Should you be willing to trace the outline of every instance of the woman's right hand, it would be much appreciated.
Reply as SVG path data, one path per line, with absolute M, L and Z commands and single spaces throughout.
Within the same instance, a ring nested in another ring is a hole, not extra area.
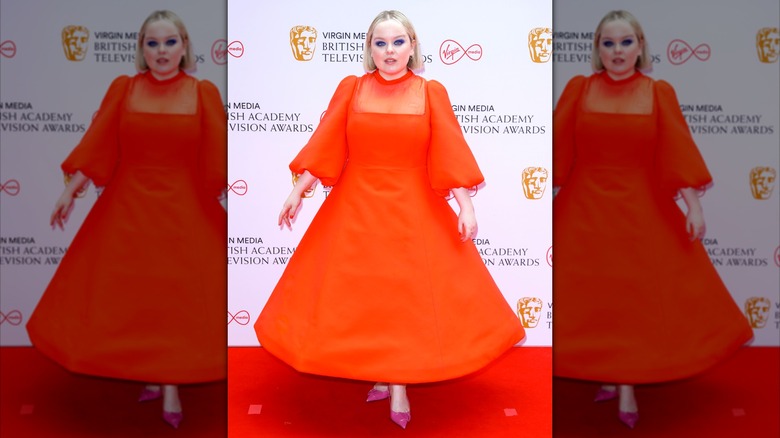
M 308 170 L 304 170 L 303 174 L 294 176 L 294 187 L 291 193 L 288 197 L 283 206 L 278 219 L 278 225 L 281 226 L 284 224 L 291 230 L 291 219 L 293 219 L 301 204 L 301 200 L 305 190 L 309 189 L 317 181 L 317 177 L 311 174 Z
M 64 231 L 64 225 L 69 217 L 74 205 L 74 198 L 79 191 L 85 189 L 89 181 L 88 177 L 79 170 L 77 170 L 71 175 L 67 175 L 65 179 L 66 186 L 60 198 L 56 201 L 55 206 L 50 219 L 50 224 L 53 230 L 57 226 Z
M 301 197 L 299 193 L 294 189 L 293 191 L 284 203 L 278 219 L 278 225 L 281 226 L 284 224 L 291 230 L 291 219 L 293 219 L 299 208 L 301 203 Z
M 66 189 L 56 202 L 50 220 L 50 224 L 53 230 L 57 226 L 64 231 L 64 225 L 72 212 L 74 205 L 74 198 L 72 193 Z

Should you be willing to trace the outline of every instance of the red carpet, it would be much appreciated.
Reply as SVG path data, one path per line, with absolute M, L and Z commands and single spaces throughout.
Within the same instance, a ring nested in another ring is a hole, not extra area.
M 161 400 L 144 403 L 135 402 L 143 386 L 141 383 L 89 377 L 70 373 L 30 347 L 2 347 L 0 353 L 0 438 L 94 437 L 99 438 L 144 437 L 176 437 L 215 438 L 227 436 L 226 395 L 226 383 L 180 386 L 180 396 L 185 416 L 178 430 L 174 430 L 161 419 Z
M 551 348 L 515 348 L 479 373 L 453 381 L 409 386 L 407 390 L 412 410 L 412 419 L 405 431 L 389 420 L 389 404 L 387 400 L 371 403 L 365 403 L 366 393 L 374 383 L 329 378 L 300 374 L 259 348 L 229 348 L 228 418 L 231 438 L 256 437 L 434 437 L 460 438 L 547 437 L 551 436 Z
M 390 422 L 387 400 L 369 404 L 362 402 L 371 383 L 301 375 L 258 348 L 229 348 L 229 382 L 180 388 L 186 416 L 179 430 L 173 430 L 160 419 L 160 401 L 141 404 L 135 402 L 141 387 L 139 383 L 93 378 L 71 374 L 28 347 L 0 347 L 0 438 L 95 437 L 225 437 L 230 420 L 230 438 L 257 437 L 499 437 L 550 437 L 551 391 L 554 398 L 554 437 L 723 437 L 778 438 L 780 434 L 780 349 L 763 347 L 746 348 L 712 370 L 693 379 L 661 385 L 640 386 L 637 393 L 641 416 L 637 428 L 631 431 L 616 420 L 617 402 L 591 403 L 596 384 L 556 379 L 550 384 L 550 348 L 516 348 L 481 372 L 456 381 L 411 386 L 408 390 L 414 416 L 406 432 Z
M 768 347 L 742 348 L 736 355 L 704 374 L 687 380 L 665 384 L 638 386 L 635 391 L 641 417 L 634 430 L 629 429 L 617 420 L 617 400 L 593 404 L 592 400 L 598 388 L 597 384 L 555 378 L 553 383 L 554 411 L 554 436 L 563 438 L 614 437 L 649 438 L 692 438 L 701 437 L 714 438 L 727 437 L 780 438 L 780 349 Z

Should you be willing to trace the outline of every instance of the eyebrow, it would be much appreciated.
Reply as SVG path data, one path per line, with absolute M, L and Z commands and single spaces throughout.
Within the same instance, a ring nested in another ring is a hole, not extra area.
M 388 38 L 390 39 L 403 38 L 407 37 L 407 34 L 402 34 Z M 374 39 L 380 39 L 384 40 L 384 38 L 378 37 L 374 37 Z
M 608 37 L 603 35 L 602 33 L 601 37 L 603 39 L 623 39 L 631 37 L 636 37 L 636 34 L 634 33 L 626 35 L 624 35 L 619 37 L 613 38 Z
M 181 36 L 177 33 L 178 34 L 174 34 L 170 35 L 160 38 L 160 39 L 164 39 L 176 37 L 177 37 Z M 157 38 L 146 35 L 145 34 L 144 39 L 157 39 Z

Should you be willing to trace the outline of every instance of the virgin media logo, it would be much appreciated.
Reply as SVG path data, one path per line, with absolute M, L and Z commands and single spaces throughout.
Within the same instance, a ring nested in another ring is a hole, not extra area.
M 670 63 L 677 65 L 687 62 L 690 58 L 694 57 L 701 61 L 707 61 L 711 55 L 711 49 L 709 45 L 705 43 L 700 44 L 693 49 L 687 42 L 680 39 L 674 39 L 669 44 L 667 48 L 667 57 Z
M 5 182 L 0 184 L 0 193 L 4 193 L 13 196 L 17 196 L 20 191 L 20 183 L 14 179 L 10 179 Z
M 227 63 L 227 40 L 223 39 L 218 39 L 212 44 L 211 51 L 211 56 L 214 63 L 218 65 L 223 65 Z
M 236 58 L 242 57 L 244 53 L 244 45 L 239 41 L 237 40 L 230 43 L 227 47 L 227 52 L 232 56 Z
M 250 319 L 250 316 L 248 312 L 244 310 L 239 310 L 236 314 L 232 314 L 228 311 L 227 316 L 228 314 L 228 320 L 227 324 L 230 325 L 233 321 L 240 325 L 244 326 L 248 324 Z
M 228 186 L 228 190 L 236 194 L 236 195 L 243 196 L 247 193 L 248 189 L 248 184 L 243 180 L 238 180 Z
M 22 315 L 20 311 L 16 310 L 12 310 L 6 314 L 0 311 L 0 325 L 7 323 L 11 325 L 16 326 L 20 325 L 22 321 Z
M 14 42 L 10 40 L 7 40 L 0 43 L 0 56 L 11 58 L 15 56 L 17 50 L 16 46 Z
M 477 61 L 481 59 L 483 52 L 482 47 L 478 44 L 473 44 L 465 49 L 457 42 L 448 38 L 441 45 L 439 51 L 440 58 L 443 63 L 449 65 L 456 63 L 465 56 L 474 61 Z

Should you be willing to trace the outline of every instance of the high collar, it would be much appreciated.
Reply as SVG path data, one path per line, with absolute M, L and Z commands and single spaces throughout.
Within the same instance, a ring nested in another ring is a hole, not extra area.
M 178 73 L 174 76 L 168 79 L 160 80 L 154 77 L 150 70 L 147 70 L 142 73 L 151 83 L 158 84 L 162 84 L 160 85 L 172 83 L 182 78 L 187 75 L 183 70 L 179 69 Z
M 636 80 L 640 77 L 645 76 L 639 70 L 635 70 L 632 75 L 624 79 L 616 80 L 609 76 L 606 70 L 602 70 L 599 74 L 603 79 L 606 83 L 616 85 L 628 84 Z
M 396 79 L 391 80 L 387 80 L 383 78 L 378 70 L 373 70 L 372 74 L 380 84 L 389 85 L 396 84 L 402 82 L 415 75 L 412 71 L 407 69 L 406 73 L 402 76 Z

